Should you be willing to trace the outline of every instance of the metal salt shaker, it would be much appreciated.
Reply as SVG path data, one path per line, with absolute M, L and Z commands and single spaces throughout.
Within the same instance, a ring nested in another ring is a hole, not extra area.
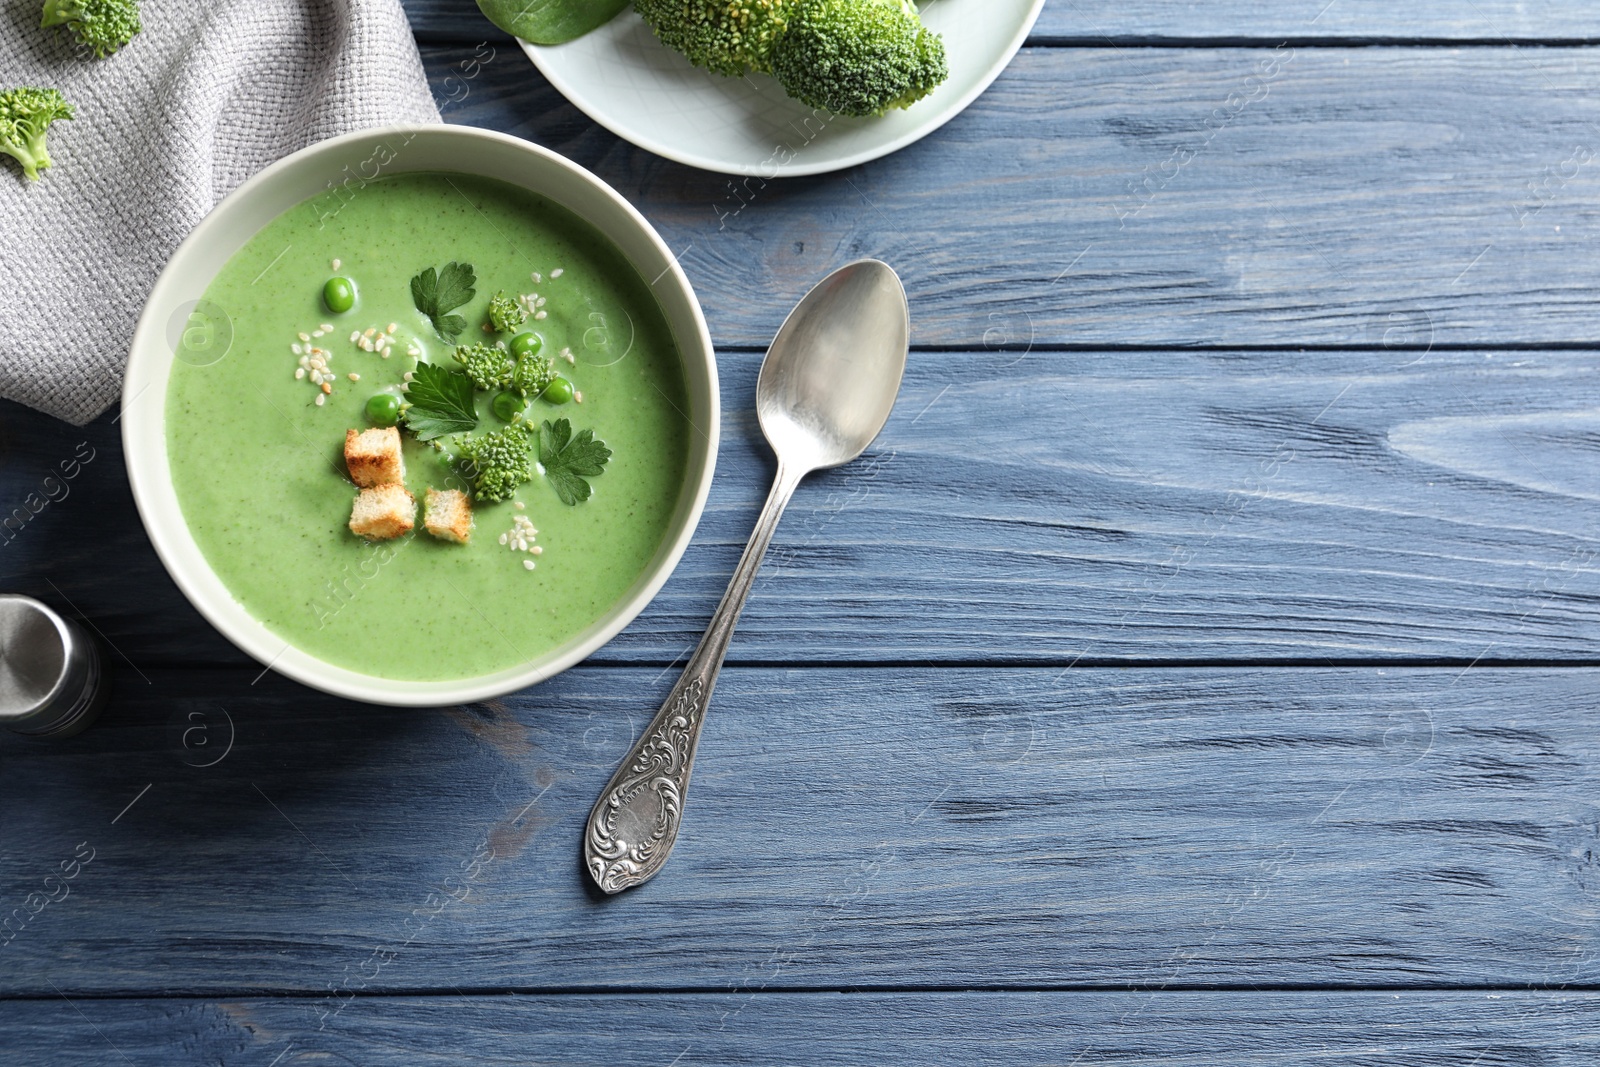
M 90 724 L 104 703 L 105 689 L 98 648 L 80 627 L 37 600 L 17 594 L 0 594 L 0 724 L 18 733 L 53 738 L 75 734 Z

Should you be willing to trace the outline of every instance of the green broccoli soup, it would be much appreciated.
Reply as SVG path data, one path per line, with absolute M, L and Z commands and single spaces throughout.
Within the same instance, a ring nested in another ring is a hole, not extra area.
M 452 680 L 495 672 L 538 658 L 591 626 L 634 586 L 664 540 L 685 479 L 690 430 L 682 366 L 668 326 L 645 281 L 601 233 L 560 206 L 511 184 L 459 174 L 425 173 L 381 178 L 341 197 L 309 199 L 272 221 L 231 258 L 206 291 L 178 346 L 167 398 L 166 429 L 172 477 L 184 517 L 208 563 L 240 603 L 287 643 L 332 664 L 394 680 Z

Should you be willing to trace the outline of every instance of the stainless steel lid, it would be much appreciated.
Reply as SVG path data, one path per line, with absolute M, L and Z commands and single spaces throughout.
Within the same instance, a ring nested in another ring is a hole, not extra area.
M 0 594 L 0 724 L 18 732 L 42 735 L 61 735 L 82 729 L 98 709 L 102 689 L 98 651 L 81 629 L 39 601 L 18 594 Z

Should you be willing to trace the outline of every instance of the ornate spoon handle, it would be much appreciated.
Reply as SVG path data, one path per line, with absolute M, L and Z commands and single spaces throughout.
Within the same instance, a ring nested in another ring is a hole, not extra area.
M 788 501 L 806 471 L 790 468 L 780 460 L 777 476 L 741 559 L 702 639 L 682 675 L 632 751 L 611 778 L 588 818 L 584 840 L 586 868 L 601 890 L 609 895 L 650 880 L 664 865 L 676 840 L 697 746 L 708 704 L 740 614 Z

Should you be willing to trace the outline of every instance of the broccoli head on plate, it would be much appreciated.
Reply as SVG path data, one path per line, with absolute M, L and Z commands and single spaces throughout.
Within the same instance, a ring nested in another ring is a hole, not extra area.
M 739 76 L 750 70 L 770 71 L 769 55 L 774 39 L 783 27 L 783 12 L 792 5 L 791 0 L 635 0 L 634 7 L 663 43 L 687 57 L 695 65 L 726 76 Z
M 751 70 L 773 74 L 790 96 L 810 106 L 839 115 L 860 117 L 881 115 L 894 108 L 907 108 L 933 91 L 949 75 L 943 40 L 925 28 L 913 0 L 635 0 L 635 7 L 663 43 L 685 55 L 693 64 L 723 75 L 736 76 Z
M 772 52 L 772 71 L 789 95 L 812 107 L 847 116 L 877 116 L 895 108 L 905 108 L 929 94 L 949 76 L 943 41 L 924 27 L 911 0 L 797 0 L 789 8 L 787 23 Z

